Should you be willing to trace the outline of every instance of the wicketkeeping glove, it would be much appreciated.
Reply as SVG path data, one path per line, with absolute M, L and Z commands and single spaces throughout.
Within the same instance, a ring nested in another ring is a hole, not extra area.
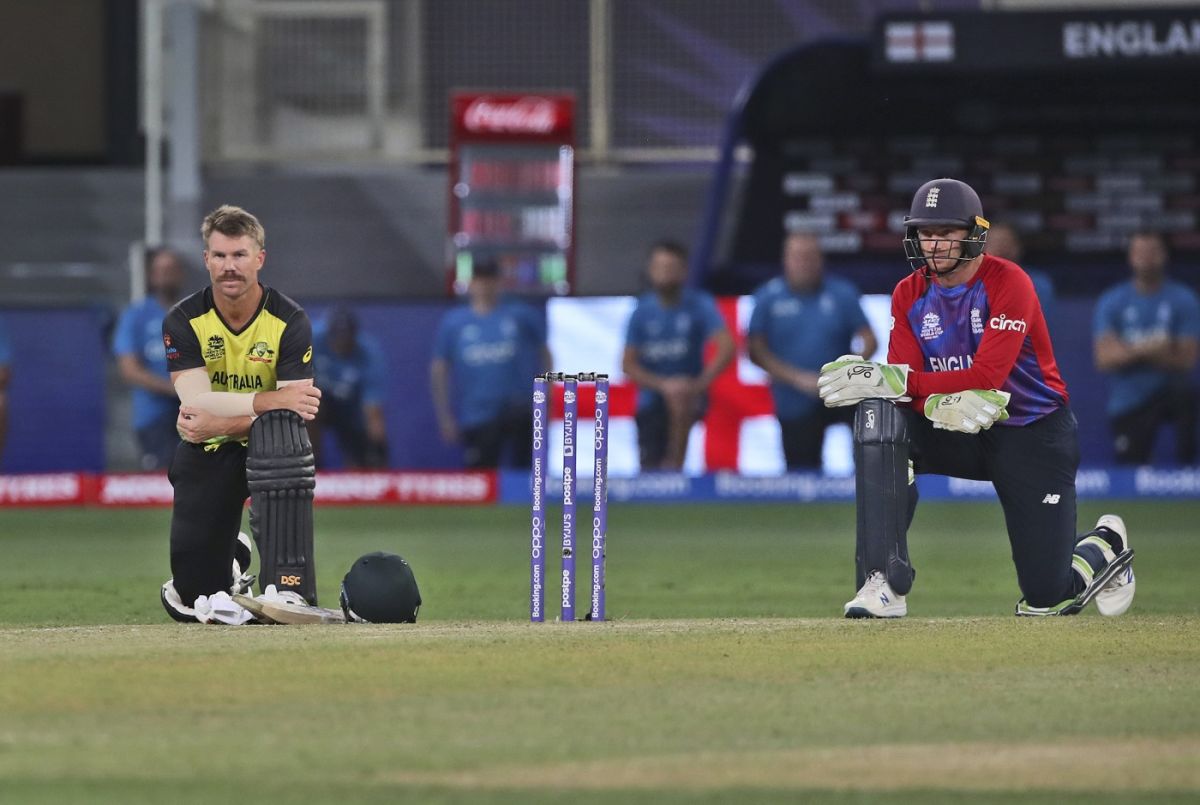
M 911 399 L 905 396 L 909 366 L 905 364 L 886 364 L 868 361 L 857 355 L 845 355 L 822 366 L 818 383 L 818 394 L 828 408 L 854 405 L 866 399 L 881 399 L 903 401 Z
M 1002 391 L 974 389 L 952 394 L 935 394 L 928 397 L 923 410 L 936 428 L 971 434 L 990 428 L 995 422 L 1007 420 L 1010 414 L 1005 410 L 1011 394 Z

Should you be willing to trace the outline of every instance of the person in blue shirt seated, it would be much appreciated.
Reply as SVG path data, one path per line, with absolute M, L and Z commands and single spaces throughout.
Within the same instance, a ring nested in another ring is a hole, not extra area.
M 6 439 L 8 416 L 8 402 L 7 391 L 11 377 L 12 353 L 11 345 L 2 319 L 0 319 L 0 457 L 2 457 Z
M 639 387 L 636 414 L 641 470 L 679 470 L 683 467 L 690 428 L 704 413 L 708 388 L 734 357 L 734 342 L 711 294 L 684 286 L 688 276 L 687 251 L 681 244 L 661 240 L 650 249 L 646 273 L 652 290 L 640 296 L 628 323 L 622 365 L 624 374 Z M 713 344 L 710 360 L 705 362 L 706 345 Z
M 315 423 L 313 442 L 318 467 L 326 467 L 328 458 L 319 447 L 326 429 L 333 434 L 343 459 L 343 466 L 354 469 L 386 467 L 388 463 L 387 435 L 383 403 L 385 398 L 385 363 L 382 349 L 374 338 L 361 332 L 357 315 L 346 306 L 337 306 L 313 330 L 313 356 L 315 377 L 323 393 L 322 404 Z
M 1022 262 L 1024 250 L 1022 239 L 1014 226 L 1006 223 L 992 223 L 986 237 L 985 251 L 993 256 L 1001 258 L 1020 265 L 1030 277 L 1047 323 L 1052 331 L 1056 304 L 1056 297 L 1052 278 L 1046 272 L 1027 268 Z
M 546 324 L 540 311 L 522 303 L 502 299 L 499 264 L 486 260 L 476 263 L 467 291 L 468 304 L 453 309 L 442 319 L 436 334 L 430 372 L 431 391 L 441 434 L 446 443 L 464 445 L 464 463 L 470 468 L 514 467 L 529 468 L 531 460 L 530 392 L 533 376 L 550 370 L 552 361 L 546 342 Z
M 113 350 L 121 377 L 131 387 L 132 422 L 139 448 L 141 469 L 150 471 L 168 469 L 180 439 L 176 425 L 179 402 L 170 379 L 162 333 L 163 320 L 167 313 L 182 297 L 185 280 L 185 268 L 179 255 L 167 249 L 158 249 L 147 254 L 145 298 L 126 307 L 120 317 L 114 333 Z
M 1149 462 L 1158 430 L 1167 421 L 1175 423 L 1175 454 L 1180 464 L 1194 464 L 1197 457 L 1197 391 L 1191 376 L 1200 352 L 1200 302 L 1193 290 L 1166 277 L 1167 249 L 1161 234 L 1150 232 L 1135 234 L 1129 242 L 1127 256 L 1133 278 L 1106 291 L 1099 300 L 1094 315 L 1094 356 L 1097 369 L 1111 376 L 1111 393 L 1107 407 L 1117 463 L 1142 465 Z
M 783 242 L 783 275 L 768 281 L 755 292 L 753 311 L 747 333 L 748 357 L 770 375 L 772 395 L 780 425 L 784 456 L 788 470 L 821 469 L 824 432 L 832 423 L 852 423 L 853 409 L 824 407 L 819 398 L 817 382 L 821 365 L 849 352 L 871 357 L 878 345 L 860 304 L 860 292 L 850 281 L 825 275 L 820 243 L 813 234 L 790 233 Z

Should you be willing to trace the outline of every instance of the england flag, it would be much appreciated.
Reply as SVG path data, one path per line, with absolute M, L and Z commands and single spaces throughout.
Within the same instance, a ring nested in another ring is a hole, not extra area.
M 745 338 L 753 307 L 752 297 L 725 297 L 716 300 L 738 347 L 737 359 L 712 385 L 705 417 L 691 431 L 683 470 L 689 475 L 721 470 L 734 470 L 747 475 L 776 475 L 785 471 L 778 421 L 775 416 L 767 376 L 745 356 Z M 633 297 L 555 298 L 547 304 L 548 339 L 555 370 L 571 373 L 588 372 L 608 373 L 610 380 L 609 472 L 612 477 L 628 477 L 639 473 L 636 424 L 636 387 L 624 376 L 621 367 L 626 325 L 637 301 Z M 824 472 L 833 475 L 847 475 L 853 470 L 849 427 L 836 425 L 827 432 L 823 450 Z M 887 296 L 866 296 L 861 302 L 877 338 L 883 342 L 875 358 L 885 356 L 891 303 Z M 578 444 L 588 445 L 591 439 L 592 388 L 581 383 L 579 397 Z M 551 445 L 561 444 L 562 387 L 558 387 L 552 399 Z M 551 450 L 551 473 L 561 475 L 561 456 Z
M 886 24 L 885 33 L 885 49 L 887 60 L 896 63 L 935 62 L 949 62 L 955 59 L 955 35 L 952 23 L 945 21 L 928 21 L 926 22 L 894 22 Z

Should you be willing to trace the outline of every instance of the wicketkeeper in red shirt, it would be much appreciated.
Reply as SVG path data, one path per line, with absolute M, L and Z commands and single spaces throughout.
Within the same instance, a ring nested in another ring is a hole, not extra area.
M 904 250 L 913 270 L 893 291 L 891 334 L 886 365 L 847 355 L 822 367 L 818 392 L 827 407 L 857 405 L 854 424 L 857 512 L 856 569 L 858 592 L 843 608 L 847 618 L 906 616 L 906 599 L 916 574 L 909 560 L 906 535 L 919 499 L 914 475 L 933 474 L 993 482 L 1004 513 L 1022 597 L 1015 608 L 1018 615 L 1074 614 L 1094 598 L 1102 615 L 1120 615 L 1128 609 L 1136 591 L 1127 531 L 1121 517 L 1107 513 L 1086 534 L 1076 537 L 1077 426 L 1055 358 L 1043 313 L 1029 276 L 1015 263 L 983 253 L 988 227 L 977 192 L 962 181 L 946 178 L 929 181 L 917 190 L 905 223 Z

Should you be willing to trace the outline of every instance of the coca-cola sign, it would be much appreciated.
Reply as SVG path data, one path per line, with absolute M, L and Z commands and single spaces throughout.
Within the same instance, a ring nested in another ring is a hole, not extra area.
M 464 136 L 548 138 L 553 136 L 570 137 L 573 120 L 573 99 L 568 96 L 544 95 L 512 95 L 483 94 L 457 96 L 455 106 L 459 130 Z

